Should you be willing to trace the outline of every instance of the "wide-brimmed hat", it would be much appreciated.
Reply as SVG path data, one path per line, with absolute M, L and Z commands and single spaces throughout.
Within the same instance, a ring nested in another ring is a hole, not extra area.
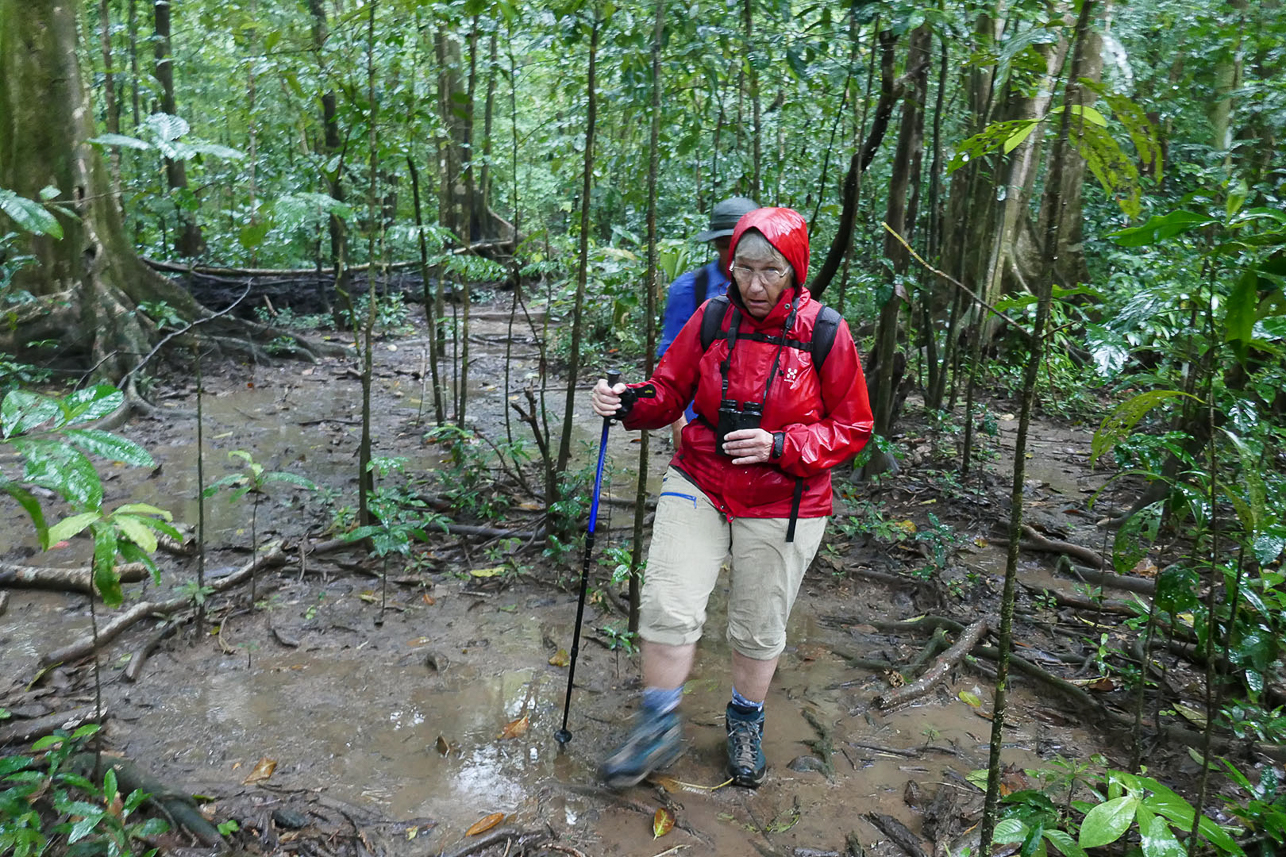
M 738 196 L 723 200 L 715 205 L 710 218 L 708 229 L 698 234 L 694 239 L 699 242 L 707 242 L 720 237 L 731 236 L 740 218 L 747 213 L 760 207 L 753 199 Z

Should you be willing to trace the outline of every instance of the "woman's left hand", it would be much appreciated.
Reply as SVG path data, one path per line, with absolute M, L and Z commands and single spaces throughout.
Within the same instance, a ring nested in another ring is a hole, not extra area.
M 727 433 L 723 447 L 725 453 L 733 457 L 733 465 L 746 465 L 770 461 L 773 443 L 773 435 L 762 429 L 742 429 Z

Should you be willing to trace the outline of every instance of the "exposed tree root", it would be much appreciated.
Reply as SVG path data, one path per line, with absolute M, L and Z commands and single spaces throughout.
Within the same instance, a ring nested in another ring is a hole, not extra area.
M 151 615 L 169 615 L 192 604 L 190 598 L 183 596 L 162 601 L 137 603 L 98 630 L 98 647 L 105 646 L 144 617 Z M 262 568 L 283 565 L 286 559 L 280 543 L 273 543 L 266 552 L 231 574 L 215 582 L 211 588 L 216 592 L 225 591 L 241 583 Z M 45 666 L 77 660 L 94 653 L 94 637 L 88 635 L 41 658 L 40 663 Z
M 216 848 L 221 851 L 226 850 L 227 844 L 216 828 L 204 818 L 189 794 L 168 786 L 140 769 L 136 764 L 124 758 L 103 756 L 104 765 L 115 772 L 121 794 L 129 794 L 139 789 L 149 795 L 148 802 L 173 821 L 198 839 L 204 846 Z M 94 753 L 81 753 L 71 759 L 71 767 L 87 777 L 94 769 L 96 761 Z
M 0 563 L 0 587 L 48 590 L 89 594 L 92 590 L 92 570 L 87 568 L 55 568 L 33 567 Z M 142 581 L 147 577 L 147 569 L 140 563 L 130 563 L 117 567 L 121 581 L 130 583 Z
M 132 684 L 137 681 L 149 656 L 164 639 L 169 636 L 182 624 L 190 619 L 189 616 L 167 622 L 149 636 L 132 654 L 129 662 L 123 672 L 123 677 Z
M 1112 572 L 1098 571 L 1075 564 L 1065 555 L 1059 557 L 1055 569 L 1060 573 L 1077 578 L 1085 583 L 1124 590 L 1150 596 L 1155 593 L 1155 581 L 1147 578 L 1120 575 Z
M 910 857 L 928 857 L 921 844 L 918 837 L 900 822 L 890 816 L 878 813 L 866 813 L 865 818 L 905 852 Z
M 911 684 L 877 696 L 875 704 L 879 709 L 888 710 L 912 702 L 922 697 L 945 679 L 948 674 L 978 642 L 986 632 L 987 625 L 985 620 L 978 620 L 966 628 L 954 645 L 944 653 L 922 677 Z
M 1024 589 L 1035 595 L 1053 598 L 1056 603 L 1063 606 L 1091 612 L 1108 613 L 1130 617 L 1136 617 L 1140 615 L 1140 609 L 1129 602 L 1109 599 L 1102 599 L 1098 600 L 1026 583 L 1021 583 Z
M 1083 546 L 1060 540 L 1049 539 L 1029 525 L 1023 524 L 1024 539 L 1019 546 L 1027 550 L 1061 554 L 1071 557 L 1092 568 L 1105 569 L 1110 567 L 1099 553 Z M 1008 542 L 1002 539 L 993 539 L 992 543 L 1004 547 Z
M 17 719 L 0 728 L 0 746 L 12 743 L 29 741 L 49 734 L 60 729 L 71 731 L 94 719 L 96 714 L 94 706 L 85 706 L 67 711 L 30 719 Z

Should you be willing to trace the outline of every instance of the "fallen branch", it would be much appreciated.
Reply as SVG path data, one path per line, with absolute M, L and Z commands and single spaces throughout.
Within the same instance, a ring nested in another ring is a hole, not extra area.
M 911 857 L 929 857 L 923 849 L 917 836 L 899 821 L 887 815 L 872 812 L 865 815 L 867 820 Z
M 0 587 L 71 592 L 89 594 L 92 589 L 92 570 L 85 568 L 53 568 L 0 564 Z M 139 582 L 146 578 L 147 570 L 140 562 L 118 566 L 121 581 L 128 583 Z
M 166 616 L 191 604 L 191 599 L 185 595 L 163 601 L 138 603 L 98 630 L 98 647 L 102 648 L 146 616 L 153 615 Z M 279 542 L 274 542 L 266 553 L 213 584 L 212 588 L 215 593 L 225 591 L 241 583 L 262 568 L 282 565 L 286 560 Z M 94 637 L 89 635 L 42 657 L 40 663 L 44 666 L 77 660 L 95 652 Z
M 883 711 L 910 703 L 922 697 L 944 680 L 948 674 L 977 643 L 986 632 L 986 621 L 981 619 L 971 624 L 960 636 L 956 643 L 947 650 L 921 678 L 911 684 L 877 696 L 874 704 Z
M 85 706 L 64 712 L 51 714 L 36 718 L 15 721 L 0 728 L 0 746 L 12 743 L 29 741 L 49 734 L 60 729 L 71 731 L 94 719 L 96 709 L 92 706 Z
M 442 857 L 466 857 L 500 843 L 518 839 L 522 834 L 517 829 L 510 827 L 501 827 L 488 832 L 473 840 L 467 842 L 449 852 L 444 853 Z

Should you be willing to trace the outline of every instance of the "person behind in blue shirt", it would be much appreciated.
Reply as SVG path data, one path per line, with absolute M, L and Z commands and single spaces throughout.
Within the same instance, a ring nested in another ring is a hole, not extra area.
M 700 268 L 683 273 L 669 286 L 662 335 L 657 351 L 658 359 L 663 356 L 682 328 L 705 301 L 725 294 L 730 284 L 727 274 L 731 237 L 737 223 L 743 215 L 760 207 L 755 201 L 745 197 L 732 197 L 716 204 L 711 214 L 708 229 L 698 234 L 693 240 L 712 243 L 717 253 L 717 258 Z M 681 446 L 681 431 L 688 421 L 696 417 L 690 402 L 686 411 L 671 427 L 675 449 Z

